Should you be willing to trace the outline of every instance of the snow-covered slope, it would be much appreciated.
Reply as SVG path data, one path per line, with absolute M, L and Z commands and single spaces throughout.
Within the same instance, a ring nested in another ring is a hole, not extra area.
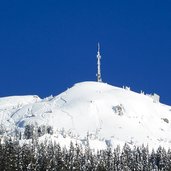
M 16 125 L 16 123 L 13 118 L 16 113 L 25 106 L 29 104 L 32 104 L 37 102 L 41 100 L 38 96 L 34 95 L 34 96 L 29 95 L 31 96 L 16 96 L 6 97 L 0 98 L 0 127 L 2 130 L 2 127 L 6 129 L 8 131 L 13 130 L 13 129 Z
M 55 129 L 64 129 L 80 136 L 80 140 L 88 134 L 92 139 L 97 137 L 102 140 L 113 145 L 115 145 L 126 142 L 132 144 L 140 145 L 143 143 L 153 147 L 161 145 L 167 147 L 171 147 L 171 107 L 154 101 L 150 96 L 138 93 L 125 89 L 112 86 L 104 83 L 92 82 L 83 82 L 75 85 L 71 88 L 57 96 L 44 99 L 41 99 L 36 96 L 10 97 L 4 98 L 0 98 L 0 123 L 9 128 L 15 125 L 20 128 L 27 124 L 51 125 Z

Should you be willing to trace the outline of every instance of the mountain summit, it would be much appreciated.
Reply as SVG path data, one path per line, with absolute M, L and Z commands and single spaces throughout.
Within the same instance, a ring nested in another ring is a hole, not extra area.
M 160 103 L 156 97 L 151 95 L 146 95 L 142 93 L 138 93 L 131 91 L 128 87 L 124 88 L 119 88 L 100 82 L 82 82 L 76 84 L 69 89 L 55 97 L 48 97 L 44 99 L 41 99 L 37 96 L 20 96 L 0 98 L 0 122 L 2 127 L 9 131 L 16 127 L 22 130 L 24 126 L 29 124 L 46 125 L 52 126 L 54 130 L 58 130 L 63 129 L 72 133 L 78 136 L 80 140 L 88 135 L 96 139 L 96 138 L 107 143 L 105 144 L 115 145 L 125 143 L 129 143 L 134 145 L 149 144 L 149 146 L 153 147 L 161 145 L 167 147 L 171 147 L 171 107 Z

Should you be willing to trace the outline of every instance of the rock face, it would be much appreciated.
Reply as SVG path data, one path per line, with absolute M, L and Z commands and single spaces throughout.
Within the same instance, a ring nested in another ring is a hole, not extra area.
M 9 130 L 17 126 L 22 129 L 27 124 L 49 125 L 56 129 L 64 129 L 80 136 L 80 139 L 84 137 L 89 133 L 92 137 L 104 140 L 112 145 L 120 144 L 126 142 L 132 144 L 139 145 L 143 143 L 153 147 L 161 145 L 167 147 L 171 147 L 171 107 L 157 102 L 156 104 L 151 97 L 131 91 L 128 89 L 119 88 L 104 83 L 94 82 L 84 82 L 73 85 L 73 87 L 55 97 L 49 97 L 41 100 L 38 96 L 30 96 L 12 97 L 0 98 L 0 123 Z

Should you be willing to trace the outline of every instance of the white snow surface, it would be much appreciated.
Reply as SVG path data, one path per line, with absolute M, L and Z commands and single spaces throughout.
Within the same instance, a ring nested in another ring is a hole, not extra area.
M 83 140 L 88 135 L 90 139 L 90 145 L 93 149 L 97 146 L 104 148 L 104 144 L 114 146 L 121 144 L 128 143 L 132 145 L 138 145 L 147 144 L 152 148 L 158 147 L 160 145 L 170 149 L 171 145 L 171 107 L 163 104 L 154 102 L 150 96 L 138 93 L 125 89 L 112 86 L 105 83 L 93 82 L 82 82 L 76 84 L 66 91 L 58 95 L 58 96 L 41 99 L 37 96 L 19 96 L 0 98 L 0 123 L 9 130 L 16 126 L 22 129 L 25 125 L 29 124 L 48 125 L 52 126 L 54 130 L 64 129 L 71 132 L 79 140 Z

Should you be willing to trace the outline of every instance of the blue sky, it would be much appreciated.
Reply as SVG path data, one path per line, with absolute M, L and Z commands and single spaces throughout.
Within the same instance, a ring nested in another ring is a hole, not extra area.
M 99 41 L 101 45 L 102 65 L 102 75 L 103 81 L 116 86 L 130 86 L 132 90 L 139 92 L 142 90 L 146 93 L 151 93 L 155 92 L 160 95 L 163 103 L 171 104 L 171 79 L 170 75 L 171 71 L 171 1 L 167 0 L 148 0 L 140 1 L 134 0 L 130 1 L 108 0 L 109 1 L 101 0 L 76 0 L 72 1 L 68 0 L 31 0 L 27 1 L 19 0 L 6 0 L 0 2 L 0 96 L 35 94 L 44 97 L 51 95 L 56 95 L 70 87 L 77 82 L 86 81 L 96 81 L 96 64 L 97 42 Z

